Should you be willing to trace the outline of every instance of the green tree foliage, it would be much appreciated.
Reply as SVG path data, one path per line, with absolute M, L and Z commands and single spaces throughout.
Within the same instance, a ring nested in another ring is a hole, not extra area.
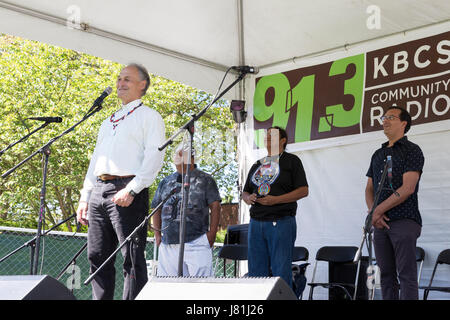
M 17 140 L 42 124 L 26 118 L 33 116 L 62 116 L 64 121 L 60 124 L 51 124 L 21 143 L 6 151 L 0 158 L 0 168 L 2 174 L 36 151 L 49 141 L 82 119 L 97 96 L 108 86 L 115 88 L 115 80 L 123 65 L 71 50 L 0 34 L 0 150 Z M 79 194 L 95 143 L 98 130 L 102 121 L 120 107 L 120 101 L 114 91 L 104 102 L 102 110 L 51 145 L 47 179 L 46 206 L 46 227 L 74 214 L 78 203 Z M 213 105 L 197 124 L 195 142 L 199 167 L 203 170 L 212 174 L 219 186 L 223 198 L 230 199 L 236 194 L 237 168 L 235 157 L 234 123 L 225 101 Z M 36 228 L 40 202 L 39 197 L 43 178 L 42 155 L 38 154 L 0 182 L 0 224 Z M 166 138 L 170 136 L 195 113 L 203 109 L 212 99 L 211 95 L 197 89 L 152 74 L 151 79 L 152 84 L 143 100 L 145 104 L 151 106 L 160 112 L 166 124 Z M 174 171 L 171 159 L 173 149 L 184 137 L 180 136 L 177 142 L 166 149 L 165 163 L 155 182 L 150 188 L 150 200 L 160 180 Z M 69 221 L 63 229 L 73 230 Z

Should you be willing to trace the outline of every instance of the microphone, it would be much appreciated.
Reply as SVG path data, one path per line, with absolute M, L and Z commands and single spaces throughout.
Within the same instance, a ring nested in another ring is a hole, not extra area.
M 58 123 L 62 122 L 62 118 L 60 117 L 31 117 L 27 119 L 29 119 L 33 120 L 44 121 L 48 123 L 54 122 Z
M 392 186 L 392 157 L 391 155 L 387 155 L 387 173 L 389 186 L 393 187 Z
M 100 107 L 104 99 L 112 92 L 112 88 L 111 87 L 107 87 L 102 93 L 94 102 L 92 106 L 88 112 L 92 111 L 95 107 Z
M 231 69 L 238 71 L 242 73 L 258 74 L 257 73 L 259 72 L 259 68 L 258 67 L 248 66 L 232 66 Z

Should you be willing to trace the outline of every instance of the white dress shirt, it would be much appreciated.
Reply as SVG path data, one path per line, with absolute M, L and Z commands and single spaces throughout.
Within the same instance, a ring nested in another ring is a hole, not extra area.
M 141 103 L 139 99 L 122 106 L 115 114 L 114 119 L 116 120 L 125 115 L 123 120 L 116 122 L 117 126 L 113 130 L 113 124 L 110 120 L 110 117 L 104 120 L 100 128 L 96 144 L 84 182 L 81 194 L 80 201 L 88 202 L 95 183 L 98 176 L 105 174 L 120 176 L 136 175 L 125 188 L 127 191 L 132 190 L 137 193 L 149 186 L 153 182 L 162 166 L 164 158 L 164 151 L 159 151 L 158 147 L 164 143 L 165 137 L 165 129 L 164 122 L 160 114 L 156 111 L 144 105 L 140 106 L 127 116 L 128 112 Z

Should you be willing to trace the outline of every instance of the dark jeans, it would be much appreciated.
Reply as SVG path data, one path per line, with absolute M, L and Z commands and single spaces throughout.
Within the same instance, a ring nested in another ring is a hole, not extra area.
M 148 188 L 142 190 L 135 198 L 129 207 L 119 207 L 110 200 L 119 190 L 123 189 L 132 178 L 111 180 L 104 182 L 98 179 L 92 192 L 88 207 L 89 226 L 88 231 L 88 256 L 91 274 L 96 271 L 109 256 L 116 250 L 118 243 L 122 243 L 144 219 L 148 212 L 149 206 Z M 148 280 L 145 253 L 147 226 L 144 226 L 129 244 L 122 247 L 121 252 L 124 259 L 123 267 L 124 281 L 123 300 L 133 300 Z M 96 276 L 91 282 L 92 286 L 93 300 L 110 300 L 114 299 L 115 281 L 115 256 Z
M 418 300 L 417 264 L 415 252 L 417 239 L 420 235 L 421 231 L 421 225 L 410 219 L 403 219 L 394 221 L 388 223 L 391 229 L 374 229 L 374 247 L 377 263 L 380 269 L 381 288 L 383 300 Z
M 248 275 L 252 277 L 265 277 L 269 276 L 271 271 L 273 276 L 281 277 L 292 288 L 292 256 L 296 235 L 296 221 L 295 217 L 284 217 L 275 222 L 269 221 L 260 221 L 253 219 L 250 220 L 248 236 Z

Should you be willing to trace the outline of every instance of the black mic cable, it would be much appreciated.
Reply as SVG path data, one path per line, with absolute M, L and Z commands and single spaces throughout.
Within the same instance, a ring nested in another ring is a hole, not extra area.
M 394 189 L 392 184 L 393 176 L 392 169 L 393 171 L 393 164 L 392 157 L 391 155 L 387 155 L 387 172 L 388 184 L 391 191 L 398 197 L 400 197 L 400 194 Z

